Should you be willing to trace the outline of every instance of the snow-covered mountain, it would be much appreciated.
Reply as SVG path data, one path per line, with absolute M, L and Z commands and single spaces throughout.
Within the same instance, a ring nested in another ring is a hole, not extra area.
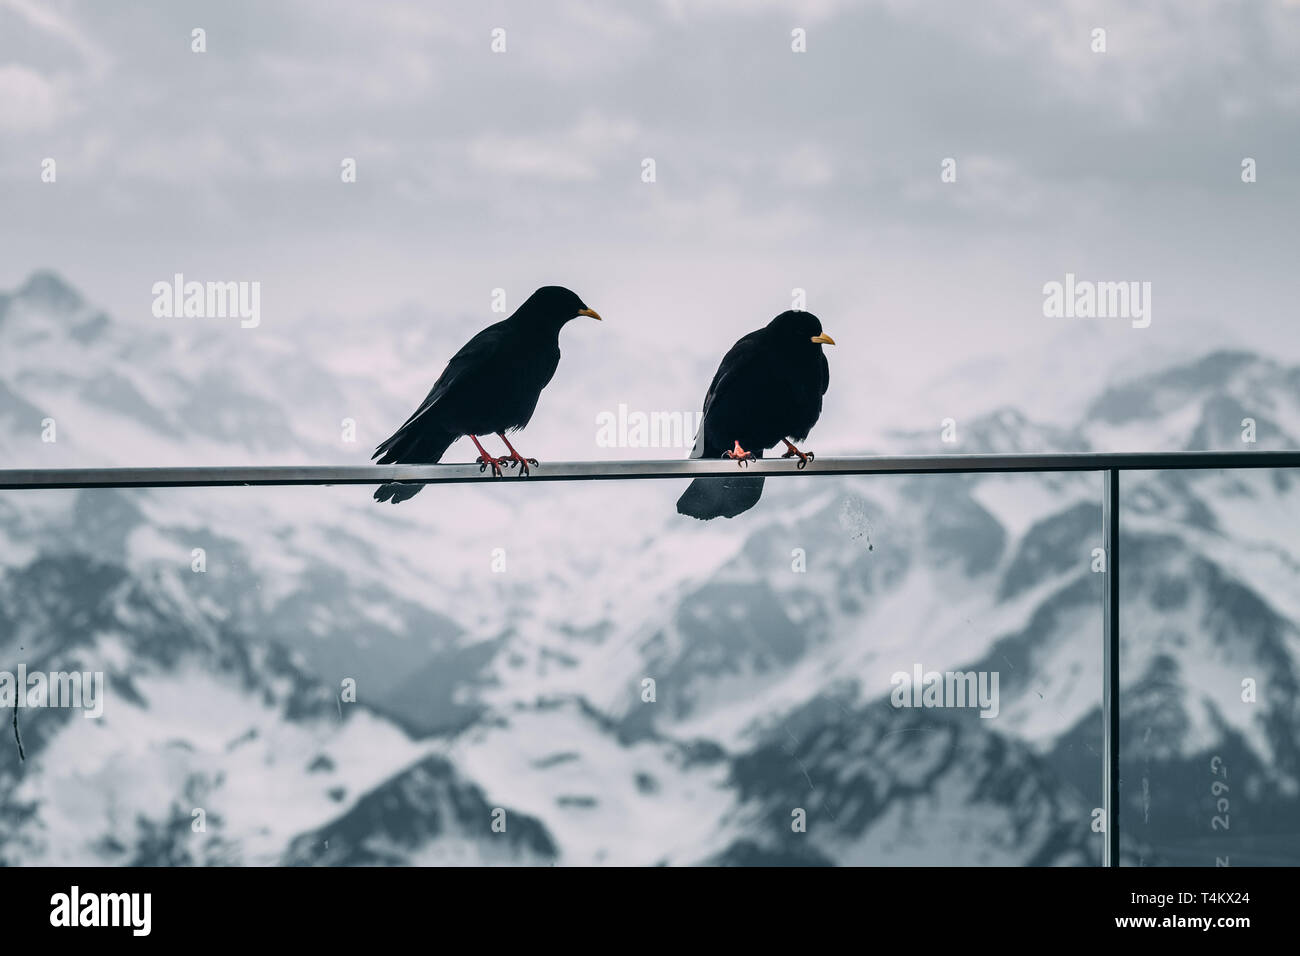
M 10 863 L 940 863 L 1089 864 L 1099 860 L 1101 667 L 1100 477 L 1053 475 L 774 479 L 757 509 L 731 522 L 694 523 L 674 514 L 678 482 L 491 483 L 431 489 L 399 508 L 374 504 L 364 488 L 0 492 L 0 670 L 104 670 L 109 685 L 103 718 L 24 708 L 18 718 L 27 760 L 0 744 L 0 860 Z M 1126 475 L 1123 491 L 1123 836 L 1134 863 L 1297 862 L 1300 704 L 1300 494 L 1290 473 Z M 360 462 L 421 393 L 474 322 L 410 313 L 349 328 L 298 329 L 288 341 L 264 331 L 121 324 L 88 304 L 64 279 L 46 271 L 0 299 L 0 458 L 6 467 L 102 464 Z M 934 430 L 881 430 L 874 450 L 906 452 L 1298 447 L 1300 371 L 1254 354 L 1220 351 L 1099 385 L 1074 420 L 1037 421 L 1009 406 L 960 419 L 953 445 Z M 556 457 L 590 457 L 594 415 L 629 398 L 620 369 L 653 362 L 663 393 L 691 403 L 711 369 L 566 329 L 562 370 L 526 436 Z M 998 673 L 998 714 L 983 719 L 974 708 L 896 708 L 891 678 L 915 668 Z M 1229 773 L 1231 830 L 1212 830 L 1211 758 Z M 1254 419 L 1256 444 L 1241 444 L 1245 418 Z M 342 439 L 342 419 L 356 422 L 356 442 Z

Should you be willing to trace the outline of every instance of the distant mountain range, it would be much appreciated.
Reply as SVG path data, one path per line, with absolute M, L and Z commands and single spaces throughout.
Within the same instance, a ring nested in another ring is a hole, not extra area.
M 11 864 L 1094 864 L 1099 861 L 1101 632 L 1100 477 L 1096 476 L 799 477 L 770 482 L 760 507 L 733 522 L 688 523 L 672 510 L 678 482 L 611 482 L 449 487 L 393 509 L 357 488 L 0 492 L 0 670 L 104 670 L 109 694 L 101 720 L 58 709 L 20 711 L 25 763 L 0 717 L 0 862 Z M 1295 474 L 1267 472 L 1126 475 L 1123 482 L 1122 825 L 1126 863 L 1300 863 L 1300 495 Z M 418 316 L 380 345 L 371 329 L 284 342 L 254 330 L 127 326 L 102 313 L 58 275 L 43 271 L 0 299 L 0 457 L 3 467 L 364 461 L 385 425 L 402 420 L 437 368 L 465 331 Z M 958 422 L 955 445 L 933 431 L 881 431 L 876 450 L 901 453 L 1300 448 L 1300 370 L 1252 353 L 1220 351 L 1100 384 L 1076 421 L 1039 421 L 1009 406 Z M 999 710 L 894 707 L 891 679 L 914 668 L 998 673 Z M 547 418 L 589 423 L 618 391 L 618 346 L 574 336 L 564 349 L 591 359 L 592 381 L 555 385 Z M 673 393 L 692 394 L 700 370 L 659 363 Z M 1210 785 L 1226 779 L 1231 808 L 1221 815 Z M 343 418 L 357 422 L 357 442 L 341 439 Z M 1253 419 L 1255 444 L 1242 444 L 1243 419 Z

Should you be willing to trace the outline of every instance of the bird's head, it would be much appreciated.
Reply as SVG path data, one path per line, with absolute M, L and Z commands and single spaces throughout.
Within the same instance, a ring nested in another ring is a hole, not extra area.
M 538 289 L 522 304 L 515 314 L 519 317 L 525 317 L 530 321 L 538 320 L 557 327 L 578 316 L 585 316 L 600 320 L 600 315 L 586 306 L 578 295 L 565 287 L 557 286 L 546 286 Z
M 788 341 L 790 347 L 810 348 L 836 344 L 831 336 L 823 332 L 820 320 L 811 312 L 790 310 L 779 315 L 768 325 L 782 341 Z

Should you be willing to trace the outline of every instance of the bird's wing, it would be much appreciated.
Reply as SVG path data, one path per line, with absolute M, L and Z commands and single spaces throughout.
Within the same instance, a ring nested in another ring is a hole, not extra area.
M 765 329 L 760 329 L 746 335 L 736 342 L 723 358 L 705 396 L 701 422 L 690 457 L 699 458 L 704 456 L 706 426 L 718 395 L 724 393 L 731 382 L 740 377 L 751 373 L 761 354 L 761 343 Z
M 421 404 L 401 427 L 405 428 L 434 408 L 460 378 L 477 367 L 497 350 L 505 336 L 504 321 L 483 329 L 468 341 L 451 359 Z

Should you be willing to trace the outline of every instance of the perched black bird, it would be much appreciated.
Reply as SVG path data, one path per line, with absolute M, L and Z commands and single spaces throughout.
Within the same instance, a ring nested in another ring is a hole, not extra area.
M 373 456 L 379 464 L 400 463 L 415 464 L 436 463 L 456 439 L 467 434 L 479 450 L 480 471 L 490 466 L 495 476 L 502 476 L 501 467 L 519 465 L 522 476 L 538 461 L 522 457 L 506 439 L 505 431 L 522 429 L 530 420 L 542 391 L 555 373 L 560 357 L 558 338 L 561 327 L 579 315 L 600 319 L 575 293 L 563 287 L 549 286 L 538 289 L 508 318 L 479 332 L 454 355 L 419 408 L 395 433 L 378 446 Z M 394 482 L 381 485 L 374 494 L 375 500 L 397 503 L 415 496 L 423 485 Z M 510 455 L 497 459 L 488 454 L 475 436 L 496 433 L 505 443 Z
M 804 440 L 819 417 L 829 381 L 829 368 L 822 346 L 835 344 L 814 314 L 802 311 L 785 311 L 764 327 L 741 338 L 724 357 L 705 397 L 703 419 L 691 458 L 729 457 L 742 466 L 763 455 L 763 450 L 784 441 L 787 449 L 782 458 L 799 457 L 801 469 L 815 456 L 799 450 L 792 442 Z M 695 478 L 677 502 L 678 513 L 705 520 L 721 516 L 731 518 L 753 507 L 762 495 L 763 477 L 739 476 L 732 478 Z

